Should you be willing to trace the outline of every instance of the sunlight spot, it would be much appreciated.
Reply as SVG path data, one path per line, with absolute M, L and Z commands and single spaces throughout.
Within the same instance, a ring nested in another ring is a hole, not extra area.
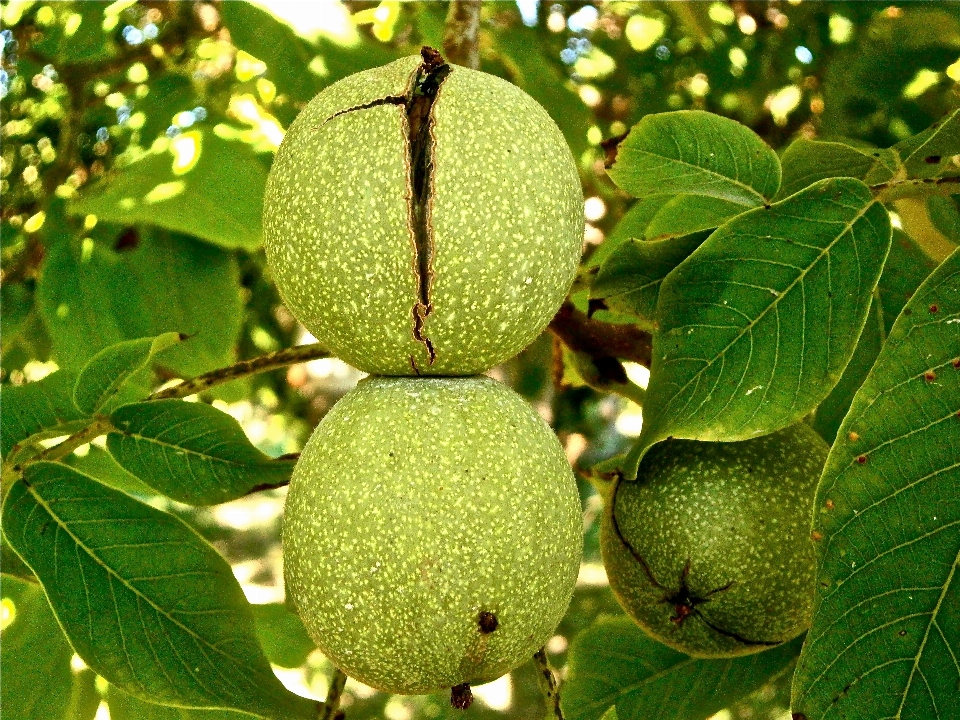
M 147 205 L 170 199 L 182 193 L 186 187 L 185 182 L 178 180 L 159 184 L 150 191 L 144 197 L 144 201 Z
M 512 699 L 512 680 L 510 675 L 506 674 L 491 682 L 481 685 L 471 687 L 476 699 L 491 709 L 503 712 L 510 707 Z
M 180 175 L 190 171 L 194 168 L 198 161 L 202 151 L 202 134 L 198 131 L 183 133 L 171 139 L 169 148 L 174 157 L 172 169 L 175 174 Z
M 628 40 L 633 50 L 642 51 L 649 49 L 663 34 L 666 28 L 665 24 L 662 20 L 637 14 L 632 16 L 627 23 L 625 31 Z

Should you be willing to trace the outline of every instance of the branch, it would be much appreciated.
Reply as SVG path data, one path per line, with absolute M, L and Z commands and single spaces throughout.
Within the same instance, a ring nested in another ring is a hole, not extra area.
M 443 41 L 443 52 L 446 60 L 452 63 L 475 70 L 479 68 L 479 31 L 481 8 L 481 0 L 450 0 Z
M 564 720 L 560 705 L 560 696 L 556 677 L 549 664 L 544 648 L 540 648 L 533 657 L 537 672 L 537 680 L 544 697 L 547 710 L 546 719 Z
M 318 716 L 318 720 L 332 720 L 336 717 L 341 697 L 348 677 L 338 668 L 335 667 L 327 694 Z
M 146 399 L 153 400 L 173 398 L 183 398 L 209 389 L 214 386 L 240 378 L 316 359 L 329 357 L 329 352 L 319 344 L 315 343 L 282 350 L 233 364 L 229 366 L 208 372 L 184 381 L 177 385 L 155 392 Z
M 571 302 L 567 301 L 562 306 L 547 328 L 573 351 L 580 352 L 590 356 L 599 367 L 608 364 L 611 359 L 633 361 L 649 368 L 652 356 L 652 335 L 633 325 L 607 323 L 594 320 L 575 308 Z
M 934 178 L 919 178 L 893 180 L 869 186 L 870 190 L 878 201 L 885 202 L 914 197 L 924 197 L 934 195 L 948 195 L 960 192 L 960 175 Z

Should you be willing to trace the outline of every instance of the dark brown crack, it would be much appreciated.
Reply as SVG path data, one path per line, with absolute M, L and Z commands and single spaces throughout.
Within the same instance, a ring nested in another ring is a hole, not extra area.
M 418 69 L 416 78 L 405 105 L 408 128 L 409 177 L 410 188 L 409 221 L 413 235 L 416 254 L 416 270 L 418 285 L 418 298 L 412 309 L 414 338 L 426 348 L 429 365 L 435 361 L 436 353 L 431 341 L 424 332 L 425 321 L 432 311 L 431 293 L 433 277 L 433 232 L 430 223 L 433 189 L 434 138 L 432 108 L 443 82 L 451 70 L 437 50 L 424 46 L 421 50 L 422 63 Z
M 324 120 L 321 124 L 321 126 L 342 115 L 379 106 L 390 105 L 406 105 L 408 98 L 403 95 L 398 96 L 388 96 L 376 99 L 369 102 L 343 109 L 338 111 Z
M 666 593 L 661 601 L 673 606 L 675 614 L 669 619 L 680 627 L 688 617 L 695 617 L 717 633 L 735 640 L 745 645 L 766 646 L 775 646 L 782 643 L 775 641 L 754 640 L 724 629 L 711 622 L 698 607 L 711 601 L 714 595 L 728 590 L 734 585 L 732 581 L 723 586 L 713 589 L 701 596 L 692 594 L 688 584 L 691 562 L 688 557 L 679 579 L 679 587 L 675 590 L 668 589 L 657 580 L 648 564 L 621 532 L 616 516 L 616 498 L 620 485 L 618 481 L 610 498 L 612 529 L 622 544 L 640 565 L 651 584 Z

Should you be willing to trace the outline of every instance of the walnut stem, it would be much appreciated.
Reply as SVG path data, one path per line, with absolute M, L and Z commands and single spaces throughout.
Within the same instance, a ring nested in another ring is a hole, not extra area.
M 563 715 L 560 706 L 560 697 L 556 675 L 550 667 L 544 648 L 540 648 L 533 657 L 536 668 L 538 683 L 543 694 L 547 710 L 546 720 L 563 720 Z
M 332 720 L 336 716 L 342 694 L 348 677 L 336 666 L 330 680 L 330 685 L 324 702 L 318 716 L 318 720 Z
M 447 61 L 475 70 L 479 68 L 479 31 L 481 7 L 481 0 L 450 0 L 443 41 L 443 52 Z

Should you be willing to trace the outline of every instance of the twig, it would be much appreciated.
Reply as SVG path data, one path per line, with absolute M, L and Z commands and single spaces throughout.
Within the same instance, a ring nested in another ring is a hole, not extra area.
M 212 387 L 240 378 L 316 359 L 329 357 L 329 352 L 319 344 L 315 343 L 282 350 L 271 353 L 202 374 L 179 384 L 153 393 L 146 399 L 153 400 L 175 398 L 183 398 L 207 390 Z
M 607 323 L 591 319 L 567 301 L 563 305 L 550 323 L 548 329 L 572 350 L 587 354 L 600 366 L 612 359 L 634 361 L 649 368 L 652 355 L 652 335 L 633 325 L 624 325 Z
M 335 667 L 333 674 L 330 680 L 330 685 L 324 702 L 321 708 L 318 716 L 318 720 L 332 720 L 336 716 L 342 694 L 348 677 L 339 669 Z
M 537 672 L 537 680 L 544 697 L 547 710 L 546 719 L 564 720 L 560 705 L 560 696 L 556 677 L 549 664 L 544 648 L 540 648 L 533 657 Z
M 923 197 L 931 195 L 947 195 L 957 193 L 960 182 L 960 177 L 956 176 L 933 178 L 914 178 L 893 180 L 869 186 L 870 190 L 878 201 L 885 202 L 913 197 Z
M 479 68 L 479 32 L 481 8 L 481 0 L 450 0 L 443 41 L 443 49 L 446 60 L 455 64 L 475 70 Z

